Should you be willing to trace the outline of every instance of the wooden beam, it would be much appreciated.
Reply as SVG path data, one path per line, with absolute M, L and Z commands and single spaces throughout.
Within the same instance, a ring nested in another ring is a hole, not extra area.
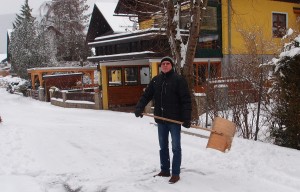
M 43 83 L 44 83 L 42 76 L 42 72 L 39 72 L 38 75 L 40 86 L 41 87 L 43 87 Z
M 31 73 L 31 85 L 33 90 L 35 90 L 35 74 Z
M 107 70 L 106 66 L 101 66 L 102 83 L 102 95 L 103 105 L 103 109 L 106 110 L 108 109 L 108 85 Z

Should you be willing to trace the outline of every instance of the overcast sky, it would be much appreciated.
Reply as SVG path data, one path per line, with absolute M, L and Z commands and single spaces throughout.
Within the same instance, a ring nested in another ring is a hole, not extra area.
M 0 12 L 0 54 L 2 53 L 6 53 L 6 47 L 7 41 L 6 43 L 7 29 L 12 29 L 12 23 L 15 19 L 15 14 L 20 14 L 21 6 L 25 4 L 25 0 L 0 0 L 1 1 Z M 40 14 L 39 9 L 39 8 L 43 3 L 47 1 L 48 0 L 28 0 L 29 6 L 33 9 L 32 13 L 34 16 L 38 16 Z M 91 13 L 95 2 L 118 2 L 118 0 L 87 0 L 87 4 L 91 7 L 90 8 L 88 13 Z
M 0 15 L 14 13 L 19 13 L 22 5 L 24 4 L 25 0 L 2 0 L 0 1 L 5 1 L 5 3 L 3 2 L 1 3 L 0 10 Z M 33 7 L 33 14 L 38 14 L 38 9 L 42 3 L 46 1 L 47 0 L 28 0 L 29 5 L 32 9 Z M 94 2 L 98 2 L 105 1 L 110 2 L 114 1 L 116 2 L 119 0 L 87 0 L 88 5 L 93 6 Z
M 5 3 L 2 3 L 0 7 L 0 14 L 4 14 L 19 13 L 21 9 L 21 6 L 24 4 L 25 0 L 7 0 L 9 1 L 5 1 Z M 45 1 L 43 0 L 29 0 L 28 2 L 30 7 L 33 8 L 33 12 L 35 12 L 37 11 L 39 6 Z M 3 1 L 5 0 L 0 0 Z

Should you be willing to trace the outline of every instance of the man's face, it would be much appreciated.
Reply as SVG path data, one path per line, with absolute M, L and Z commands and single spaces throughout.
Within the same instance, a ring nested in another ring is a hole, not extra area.
M 172 64 L 168 61 L 163 61 L 161 64 L 161 70 L 164 74 L 165 73 L 169 72 L 172 68 Z

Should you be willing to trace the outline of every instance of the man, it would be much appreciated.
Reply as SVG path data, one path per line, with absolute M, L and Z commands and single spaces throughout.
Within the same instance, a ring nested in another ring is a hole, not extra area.
M 182 126 L 189 128 L 191 124 L 191 99 L 187 83 L 184 78 L 175 72 L 173 59 L 169 57 L 163 57 L 160 63 L 161 69 L 161 73 L 153 78 L 147 87 L 136 106 L 135 115 L 137 117 L 141 117 L 145 107 L 153 98 L 154 101 L 154 115 L 171 119 L 184 122 Z M 160 154 L 161 172 L 154 176 L 168 177 L 171 176 L 170 171 L 170 167 L 169 142 L 168 137 L 170 132 L 172 140 L 172 150 L 173 154 L 172 165 L 172 176 L 169 181 L 169 183 L 176 183 L 180 178 L 181 154 L 181 125 L 157 119 L 154 119 L 158 125 L 158 133 L 160 149 Z

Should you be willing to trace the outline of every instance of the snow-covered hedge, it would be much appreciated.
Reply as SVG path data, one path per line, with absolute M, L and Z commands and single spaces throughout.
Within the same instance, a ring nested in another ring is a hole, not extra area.
M 271 130 L 271 134 L 275 139 L 275 144 L 296 149 L 300 149 L 300 96 L 299 98 L 300 92 L 300 35 L 298 35 L 288 43 L 286 43 L 281 54 L 280 54 L 278 58 L 272 60 L 275 66 L 274 71 L 274 81 L 272 87 L 272 97 L 274 106 L 273 113 L 273 117 Z
M 27 88 L 30 87 L 30 82 L 21 78 L 17 77 L 8 76 L 4 77 L 0 77 L 0 87 L 5 88 L 6 88 L 7 91 L 11 93 L 16 93 L 21 94 L 25 96 L 26 96 Z
M 10 84 L 15 83 L 19 85 L 23 85 L 27 81 L 18 77 L 13 77 L 9 75 L 9 76 L 4 77 L 0 77 L 0 87 L 6 87 Z
M 274 58 L 272 61 L 272 62 L 275 66 L 275 70 L 274 71 L 275 73 L 279 72 L 280 74 L 280 70 L 289 63 L 286 62 L 282 60 L 286 60 L 289 58 L 293 58 L 297 55 L 300 55 L 300 35 L 297 36 L 297 37 L 290 42 L 285 44 L 283 50 L 280 54 L 278 58 Z M 288 35 L 292 35 L 292 33 L 291 28 L 288 32 Z M 283 75 L 282 73 L 281 75 Z

